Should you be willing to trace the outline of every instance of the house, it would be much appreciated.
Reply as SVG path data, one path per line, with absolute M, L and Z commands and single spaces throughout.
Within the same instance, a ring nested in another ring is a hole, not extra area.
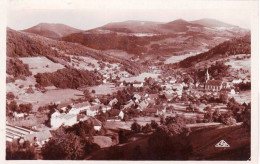
M 88 119 L 87 118 L 87 122 L 93 125 L 95 130 L 98 131 L 100 131 L 102 126 L 102 122 L 95 118 L 91 117 Z
M 183 85 L 181 84 L 176 84 L 172 85 L 173 90 L 176 94 L 177 92 L 178 97 L 182 97 L 183 87 Z
M 13 115 L 14 117 L 18 118 L 22 118 L 26 115 L 24 113 L 20 113 L 14 112 Z
M 93 103 L 92 101 L 92 105 L 97 105 L 101 103 L 99 99 L 97 97 L 94 101 Z
M 154 107 L 156 110 L 156 114 L 157 116 L 162 115 L 166 113 L 166 106 L 159 105 L 155 105 Z
M 116 103 L 117 105 L 118 100 L 115 98 L 109 102 L 109 106 L 111 106 L 111 107 L 115 105 Z
M 138 108 L 136 109 L 139 109 L 141 111 L 146 108 L 149 104 L 146 100 L 144 100 L 138 104 Z
M 243 80 L 241 79 L 235 79 L 231 82 L 234 84 L 238 84 L 243 82 Z
M 127 109 L 133 107 L 131 106 L 136 104 L 131 100 L 129 101 L 128 102 L 123 108 L 123 110 Z
M 88 116 L 92 116 L 93 117 L 97 115 L 100 109 L 101 110 L 102 110 L 102 106 L 98 105 L 93 105 L 95 106 L 91 106 L 87 111 L 86 109 L 86 115 Z
M 124 112 L 121 110 L 113 109 L 109 111 L 109 116 L 108 120 L 114 120 L 123 119 L 124 117 Z
M 54 112 L 51 116 L 50 121 L 52 129 L 53 128 L 57 128 L 61 126 L 61 125 L 70 126 L 71 126 L 77 123 L 77 115 L 73 114 L 69 114 L 63 113 Z
M 147 108 L 146 108 L 142 111 L 145 115 L 150 116 L 155 116 L 157 112 L 157 109 L 153 107 L 149 107 Z
M 73 104 L 71 102 L 68 102 L 64 103 L 58 104 L 57 108 L 59 111 L 63 111 L 63 112 L 67 111 L 67 110 L 72 108 Z
M 138 102 L 142 97 L 138 94 L 134 94 L 133 98 L 135 102 L 136 100 Z
M 90 109 L 91 105 L 88 101 L 86 102 L 78 103 L 73 105 L 71 110 L 68 112 L 71 114 L 78 114 L 84 111 L 88 111 L 86 110 Z
M 133 84 L 133 87 L 138 88 L 143 87 L 143 82 L 139 82 L 135 81 Z

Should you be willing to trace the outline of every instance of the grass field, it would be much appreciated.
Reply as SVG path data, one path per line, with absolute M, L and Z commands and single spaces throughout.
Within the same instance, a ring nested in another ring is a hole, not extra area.
M 95 90 L 95 94 L 98 95 L 102 95 L 111 94 L 117 91 L 118 90 L 118 86 L 117 88 L 113 85 L 115 84 L 109 83 L 105 83 L 107 84 L 103 84 L 96 86 L 88 87 L 87 89 L 90 91 Z
M 171 58 L 165 59 L 167 60 L 163 63 L 166 64 L 170 64 L 177 63 L 191 56 L 193 56 L 197 54 L 198 53 L 194 53 L 190 52 L 192 53 L 182 55 L 174 56 L 169 57 Z
M 34 75 L 38 73 L 50 72 L 54 72 L 60 69 L 64 68 L 64 66 L 60 64 L 56 63 L 55 63 L 51 61 L 45 57 L 26 57 L 22 58 L 18 58 L 24 63 L 29 65 L 29 68 L 33 75 Z
M 37 110 L 38 108 L 38 107 L 46 105 L 52 102 L 58 102 L 58 101 L 63 102 L 72 101 L 70 100 L 74 98 L 75 99 L 80 97 L 76 96 L 77 95 L 82 95 L 82 91 L 75 90 L 71 89 L 57 89 L 53 90 L 48 90 L 47 92 L 43 93 L 38 91 L 32 94 L 23 94 L 19 95 L 19 100 L 18 98 L 17 103 L 32 103 L 34 110 Z
M 248 103 L 251 102 L 251 91 L 242 91 L 238 94 L 232 95 L 230 95 L 230 97 L 234 97 L 236 101 L 238 101 L 240 103 L 244 103 L 244 102 Z
M 147 78 L 151 77 L 152 78 L 157 78 L 160 74 L 149 73 L 145 72 L 146 73 L 141 73 L 140 75 L 127 78 L 121 78 L 120 81 L 133 82 L 135 81 L 144 82 L 144 79 Z

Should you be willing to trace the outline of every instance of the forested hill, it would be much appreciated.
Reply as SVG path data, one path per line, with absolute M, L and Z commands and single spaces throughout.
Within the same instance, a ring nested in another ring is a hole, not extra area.
M 251 35 L 245 35 L 247 36 L 232 39 L 228 41 L 226 41 L 220 44 L 206 52 L 199 54 L 198 55 L 189 57 L 179 62 L 180 67 L 186 68 L 190 67 L 199 62 L 204 61 L 210 59 L 214 57 L 221 57 L 239 54 L 250 54 L 251 52 Z

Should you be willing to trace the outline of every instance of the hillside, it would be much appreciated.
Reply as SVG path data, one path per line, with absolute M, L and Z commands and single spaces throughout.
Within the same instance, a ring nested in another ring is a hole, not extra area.
M 56 63 L 60 63 L 63 65 L 68 65 L 70 61 L 69 57 L 66 55 L 85 56 L 90 57 L 96 60 L 100 60 L 104 62 L 117 63 L 121 63 L 125 69 L 133 74 L 139 74 L 143 68 L 138 62 L 134 64 L 130 61 L 117 58 L 109 55 L 104 52 L 95 50 L 79 44 L 55 40 L 44 37 L 38 35 L 22 32 L 17 31 L 7 28 L 7 56 L 12 58 L 29 57 L 33 57 L 42 56 L 46 57 Z M 137 65 L 139 67 L 133 67 Z
M 37 25 L 27 29 L 23 30 L 23 32 L 26 32 L 35 34 L 43 36 L 48 38 L 55 39 L 60 39 L 58 38 L 63 37 L 70 34 L 75 33 L 82 31 L 82 30 L 77 29 L 63 24 L 49 23 L 41 23 Z
M 147 160 L 151 159 L 156 160 L 249 160 L 250 147 L 248 146 L 250 142 L 250 136 L 247 130 L 240 125 L 233 126 L 229 127 L 221 127 L 204 128 L 199 130 L 195 130 L 187 137 L 179 136 L 181 137 L 176 138 L 176 144 L 183 144 L 182 142 L 187 143 L 180 147 L 180 145 L 175 145 L 176 148 L 182 150 L 187 150 L 184 152 L 182 152 L 174 158 L 168 159 L 154 159 L 149 153 L 148 147 L 150 146 L 148 141 L 151 136 L 143 137 L 135 141 L 130 143 L 122 144 L 109 148 L 102 149 L 85 158 L 87 159 L 94 160 Z M 215 145 L 221 140 L 225 140 L 231 147 L 227 148 L 216 148 Z M 166 154 L 172 153 L 165 151 Z
M 245 35 L 247 36 L 232 39 L 228 41 L 226 41 L 220 44 L 215 47 L 204 53 L 199 54 L 194 56 L 189 57 L 181 61 L 180 61 L 179 65 L 184 68 L 190 67 L 200 62 L 208 60 L 214 57 L 215 58 L 225 57 L 238 54 L 250 54 L 251 52 L 251 39 L 250 35 Z

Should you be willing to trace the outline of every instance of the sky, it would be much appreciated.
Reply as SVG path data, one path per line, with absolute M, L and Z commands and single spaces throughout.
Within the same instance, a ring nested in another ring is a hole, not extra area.
M 216 19 L 227 23 L 240 26 L 240 27 L 250 29 L 250 18 L 252 5 L 238 1 L 212 1 L 210 2 L 205 0 L 201 1 L 196 0 L 190 1 L 171 1 L 167 0 L 163 1 L 155 0 L 141 0 L 143 1 L 131 0 L 126 1 L 124 0 L 119 1 L 115 0 L 105 1 L 98 0 L 94 1 L 86 0 L 72 0 L 58 0 L 54 1 L 46 0 L 9 0 L 9 7 L 7 11 L 7 26 L 16 30 L 21 30 L 26 29 L 41 23 L 62 23 L 79 29 L 86 30 L 102 26 L 108 23 L 132 20 L 164 22 L 169 22 L 180 18 L 188 21 L 206 18 Z

